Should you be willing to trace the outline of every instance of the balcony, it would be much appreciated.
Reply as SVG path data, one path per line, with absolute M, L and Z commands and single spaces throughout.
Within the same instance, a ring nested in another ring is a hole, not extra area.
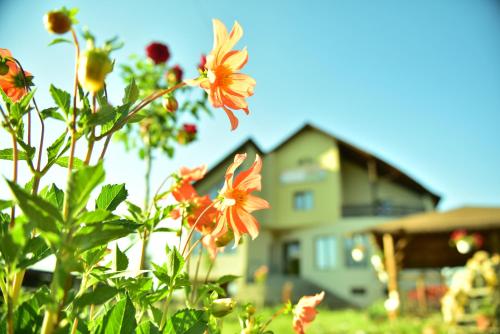
M 411 206 L 401 205 L 395 205 L 384 203 L 375 203 L 371 204 L 349 205 L 342 205 L 342 217 L 362 217 L 371 216 L 394 217 L 398 217 L 418 213 L 425 211 L 424 207 Z

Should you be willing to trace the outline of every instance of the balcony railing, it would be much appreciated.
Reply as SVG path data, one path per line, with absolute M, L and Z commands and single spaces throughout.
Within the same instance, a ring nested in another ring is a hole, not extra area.
M 372 204 L 352 205 L 342 205 L 342 216 L 345 217 L 377 216 L 382 216 L 395 217 L 418 213 L 426 210 L 422 207 L 416 207 L 400 205 L 391 205 L 376 203 Z

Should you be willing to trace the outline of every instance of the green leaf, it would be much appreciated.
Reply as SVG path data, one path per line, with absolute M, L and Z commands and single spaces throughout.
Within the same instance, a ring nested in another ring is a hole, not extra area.
M 50 89 L 50 93 L 54 101 L 59 108 L 67 115 L 70 113 L 70 109 L 71 95 L 67 92 L 58 88 L 51 84 Z
M 165 334 L 203 334 L 208 327 L 208 315 L 204 311 L 191 309 L 185 309 L 177 312 L 169 319 L 165 328 L 164 331 Z
M 125 187 L 125 184 L 115 184 L 111 185 L 107 185 L 103 186 L 101 191 L 96 201 L 96 208 L 107 210 L 111 212 L 115 210 L 121 202 L 123 202 L 128 197 L 128 192 Z
M 7 209 L 5 208 L 10 208 L 12 205 L 12 201 L 10 200 L 0 200 L 0 211 Z
M 161 333 L 159 330 L 151 321 L 148 320 L 143 322 L 136 328 L 136 334 L 159 334 Z
M 84 293 L 80 296 L 75 299 L 74 303 L 75 307 L 81 308 L 91 304 L 98 305 L 103 304 L 118 293 L 118 289 L 107 285 L 98 285 L 92 290 Z
M 49 46 L 51 46 L 57 44 L 63 43 L 67 43 L 71 44 L 72 42 L 70 40 L 63 38 L 55 38 L 55 39 L 51 41 L 48 45 Z
M 7 148 L 9 149 L 4 149 L 0 150 L 0 159 L 3 160 L 13 160 L 13 149 L 11 148 Z M 26 160 L 27 157 L 25 152 L 23 151 L 18 150 L 18 160 Z
M 231 275 L 224 275 L 218 279 L 216 283 L 220 285 L 224 285 L 223 284 L 232 282 L 240 278 L 241 278 L 241 276 Z
M 116 112 L 114 108 L 112 106 L 108 105 L 103 105 L 97 112 L 93 114 L 90 114 L 88 121 L 88 125 L 91 126 L 103 125 L 115 119 Z
M 65 156 L 66 157 L 60 157 L 54 162 L 58 165 L 62 167 L 67 168 L 69 163 L 69 157 Z M 74 157 L 73 165 L 73 169 L 77 169 L 81 168 L 84 164 L 82 160 L 78 158 Z
M 72 173 L 68 182 L 68 189 L 67 191 L 69 207 L 68 213 L 68 217 L 74 217 L 85 207 L 92 192 L 97 185 L 104 181 L 105 175 L 102 162 L 94 166 L 85 166 Z
M 90 249 L 94 247 L 106 244 L 111 241 L 124 237 L 134 232 L 140 225 L 131 222 L 126 220 L 117 220 L 115 221 L 105 222 L 101 224 L 93 224 L 83 227 L 75 233 L 73 240 L 74 245 L 82 250 Z
M 18 267 L 22 268 L 26 268 L 38 262 L 52 254 L 51 249 L 47 245 L 43 238 L 40 235 L 31 239 L 29 239 L 26 245 L 22 251 L 21 257 L 19 262 Z
M 114 265 L 114 271 L 122 271 L 127 270 L 129 262 L 127 257 L 125 253 L 124 253 L 119 249 L 118 244 L 115 244 L 115 250 L 113 263 Z
M 47 149 L 48 161 L 47 163 L 51 163 L 57 156 L 60 150 L 64 143 L 66 136 L 66 132 L 65 132 L 55 140 Z
M 63 207 L 64 197 L 64 192 L 60 189 L 54 184 L 51 185 L 46 187 L 40 192 L 40 196 L 49 202 L 61 211 Z
M 56 107 L 51 107 L 53 108 L 48 108 L 41 111 L 40 113 L 43 119 L 45 120 L 49 118 L 52 118 L 58 120 L 65 121 L 65 118 L 58 112 L 58 108 Z
M 58 224 L 63 224 L 63 219 L 58 209 L 48 202 L 39 197 L 30 194 L 16 184 L 10 181 L 7 181 L 10 188 L 18 204 L 26 216 L 33 222 L 40 231 L 48 233 L 46 235 L 52 241 L 58 238 L 59 232 Z
M 94 211 L 86 211 L 79 215 L 77 220 L 79 224 L 92 224 L 99 223 L 116 216 L 112 215 L 109 211 L 102 209 L 98 209 Z
M 105 334 L 109 333 L 120 334 L 129 334 L 134 332 L 137 326 L 135 318 L 135 309 L 132 303 L 128 297 L 126 297 L 114 305 L 104 316 L 102 322 L 98 327 L 95 332 L 97 334 Z
M 169 249 L 167 244 L 167 269 L 168 275 L 174 279 L 181 273 L 185 263 L 184 259 L 176 247 Z
M 127 104 L 128 103 L 132 104 L 136 102 L 139 96 L 139 91 L 134 79 L 132 79 L 129 85 L 125 88 L 125 92 L 124 96 L 122 100 L 123 104 Z

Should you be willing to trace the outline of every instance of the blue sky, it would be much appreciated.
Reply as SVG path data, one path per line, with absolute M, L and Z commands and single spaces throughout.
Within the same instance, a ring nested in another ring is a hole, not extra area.
M 228 121 L 222 110 L 214 110 L 214 118 L 204 117 L 200 124 L 200 141 L 179 151 L 174 161 L 159 156 L 153 175 L 156 182 L 181 165 L 213 164 L 250 135 L 265 149 L 270 149 L 306 122 L 310 122 L 391 162 L 443 197 L 441 208 L 450 208 L 466 204 L 497 205 L 500 201 L 500 53 L 500 1 L 489 0 L 357 1 L 236 1 L 232 0 L 136 1 L 26 1 L 0 0 L 0 47 L 9 48 L 35 76 L 38 87 L 37 97 L 41 104 L 52 105 L 48 95 L 49 82 L 70 89 L 74 52 L 66 45 L 46 47 L 52 37 L 43 29 L 42 16 L 48 10 L 63 5 L 80 8 L 79 19 L 102 40 L 119 34 L 126 46 L 115 54 L 118 62 L 124 62 L 130 53 L 143 53 L 144 46 L 153 40 L 165 41 L 173 52 L 172 63 L 181 63 L 194 77 L 200 53 L 209 51 L 212 44 L 211 18 L 219 18 L 228 25 L 238 19 L 246 32 L 239 46 L 249 46 L 250 61 L 244 71 L 257 79 L 256 94 L 250 100 L 251 116 L 240 116 L 240 128 L 230 133 Z M 116 143 L 107 159 L 108 182 L 127 182 L 131 197 L 141 202 L 143 165 L 133 153 L 128 154 Z M 112 99 L 119 100 L 124 85 L 116 74 L 112 74 L 109 83 Z M 1 175 L 9 175 L 10 166 L 4 162 L 0 166 Z M 65 174 L 60 169 L 49 177 L 55 181 Z

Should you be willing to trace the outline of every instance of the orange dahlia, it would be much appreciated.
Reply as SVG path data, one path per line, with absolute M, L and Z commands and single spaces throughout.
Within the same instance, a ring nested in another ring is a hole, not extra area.
M 27 81 L 26 83 L 21 71 L 19 67 L 12 59 L 12 55 L 9 50 L 0 48 L 0 59 L 2 59 L 3 63 L 8 67 L 8 71 L 4 75 L 0 75 L 0 87 L 11 100 L 15 102 L 21 99 L 27 92 L 26 84 L 30 84 L 32 77 L 30 73 L 24 70 L 24 75 Z
M 215 107 L 221 107 L 225 111 L 229 118 L 232 130 L 236 129 L 238 125 L 238 119 L 234 114 L 234 110 L 243 110 L 247 115 L 249 112 L 248 105 L 245 99 L 253 95 L 256 82 L 254 79 L 247 75 L 239 73 L 248 60 L 248 54 L 246 48 L 242 50 L 231 50 L 243 35 L 243 31 L 240 25 L 236 21 L 229 35 L 225 26 L 221 21 L 213 19 L 214 41 L 213 49 L 206 59 L 204 66 L 206 70 L 206 77 L 197 82 L 208 94 L 210 103 Z

